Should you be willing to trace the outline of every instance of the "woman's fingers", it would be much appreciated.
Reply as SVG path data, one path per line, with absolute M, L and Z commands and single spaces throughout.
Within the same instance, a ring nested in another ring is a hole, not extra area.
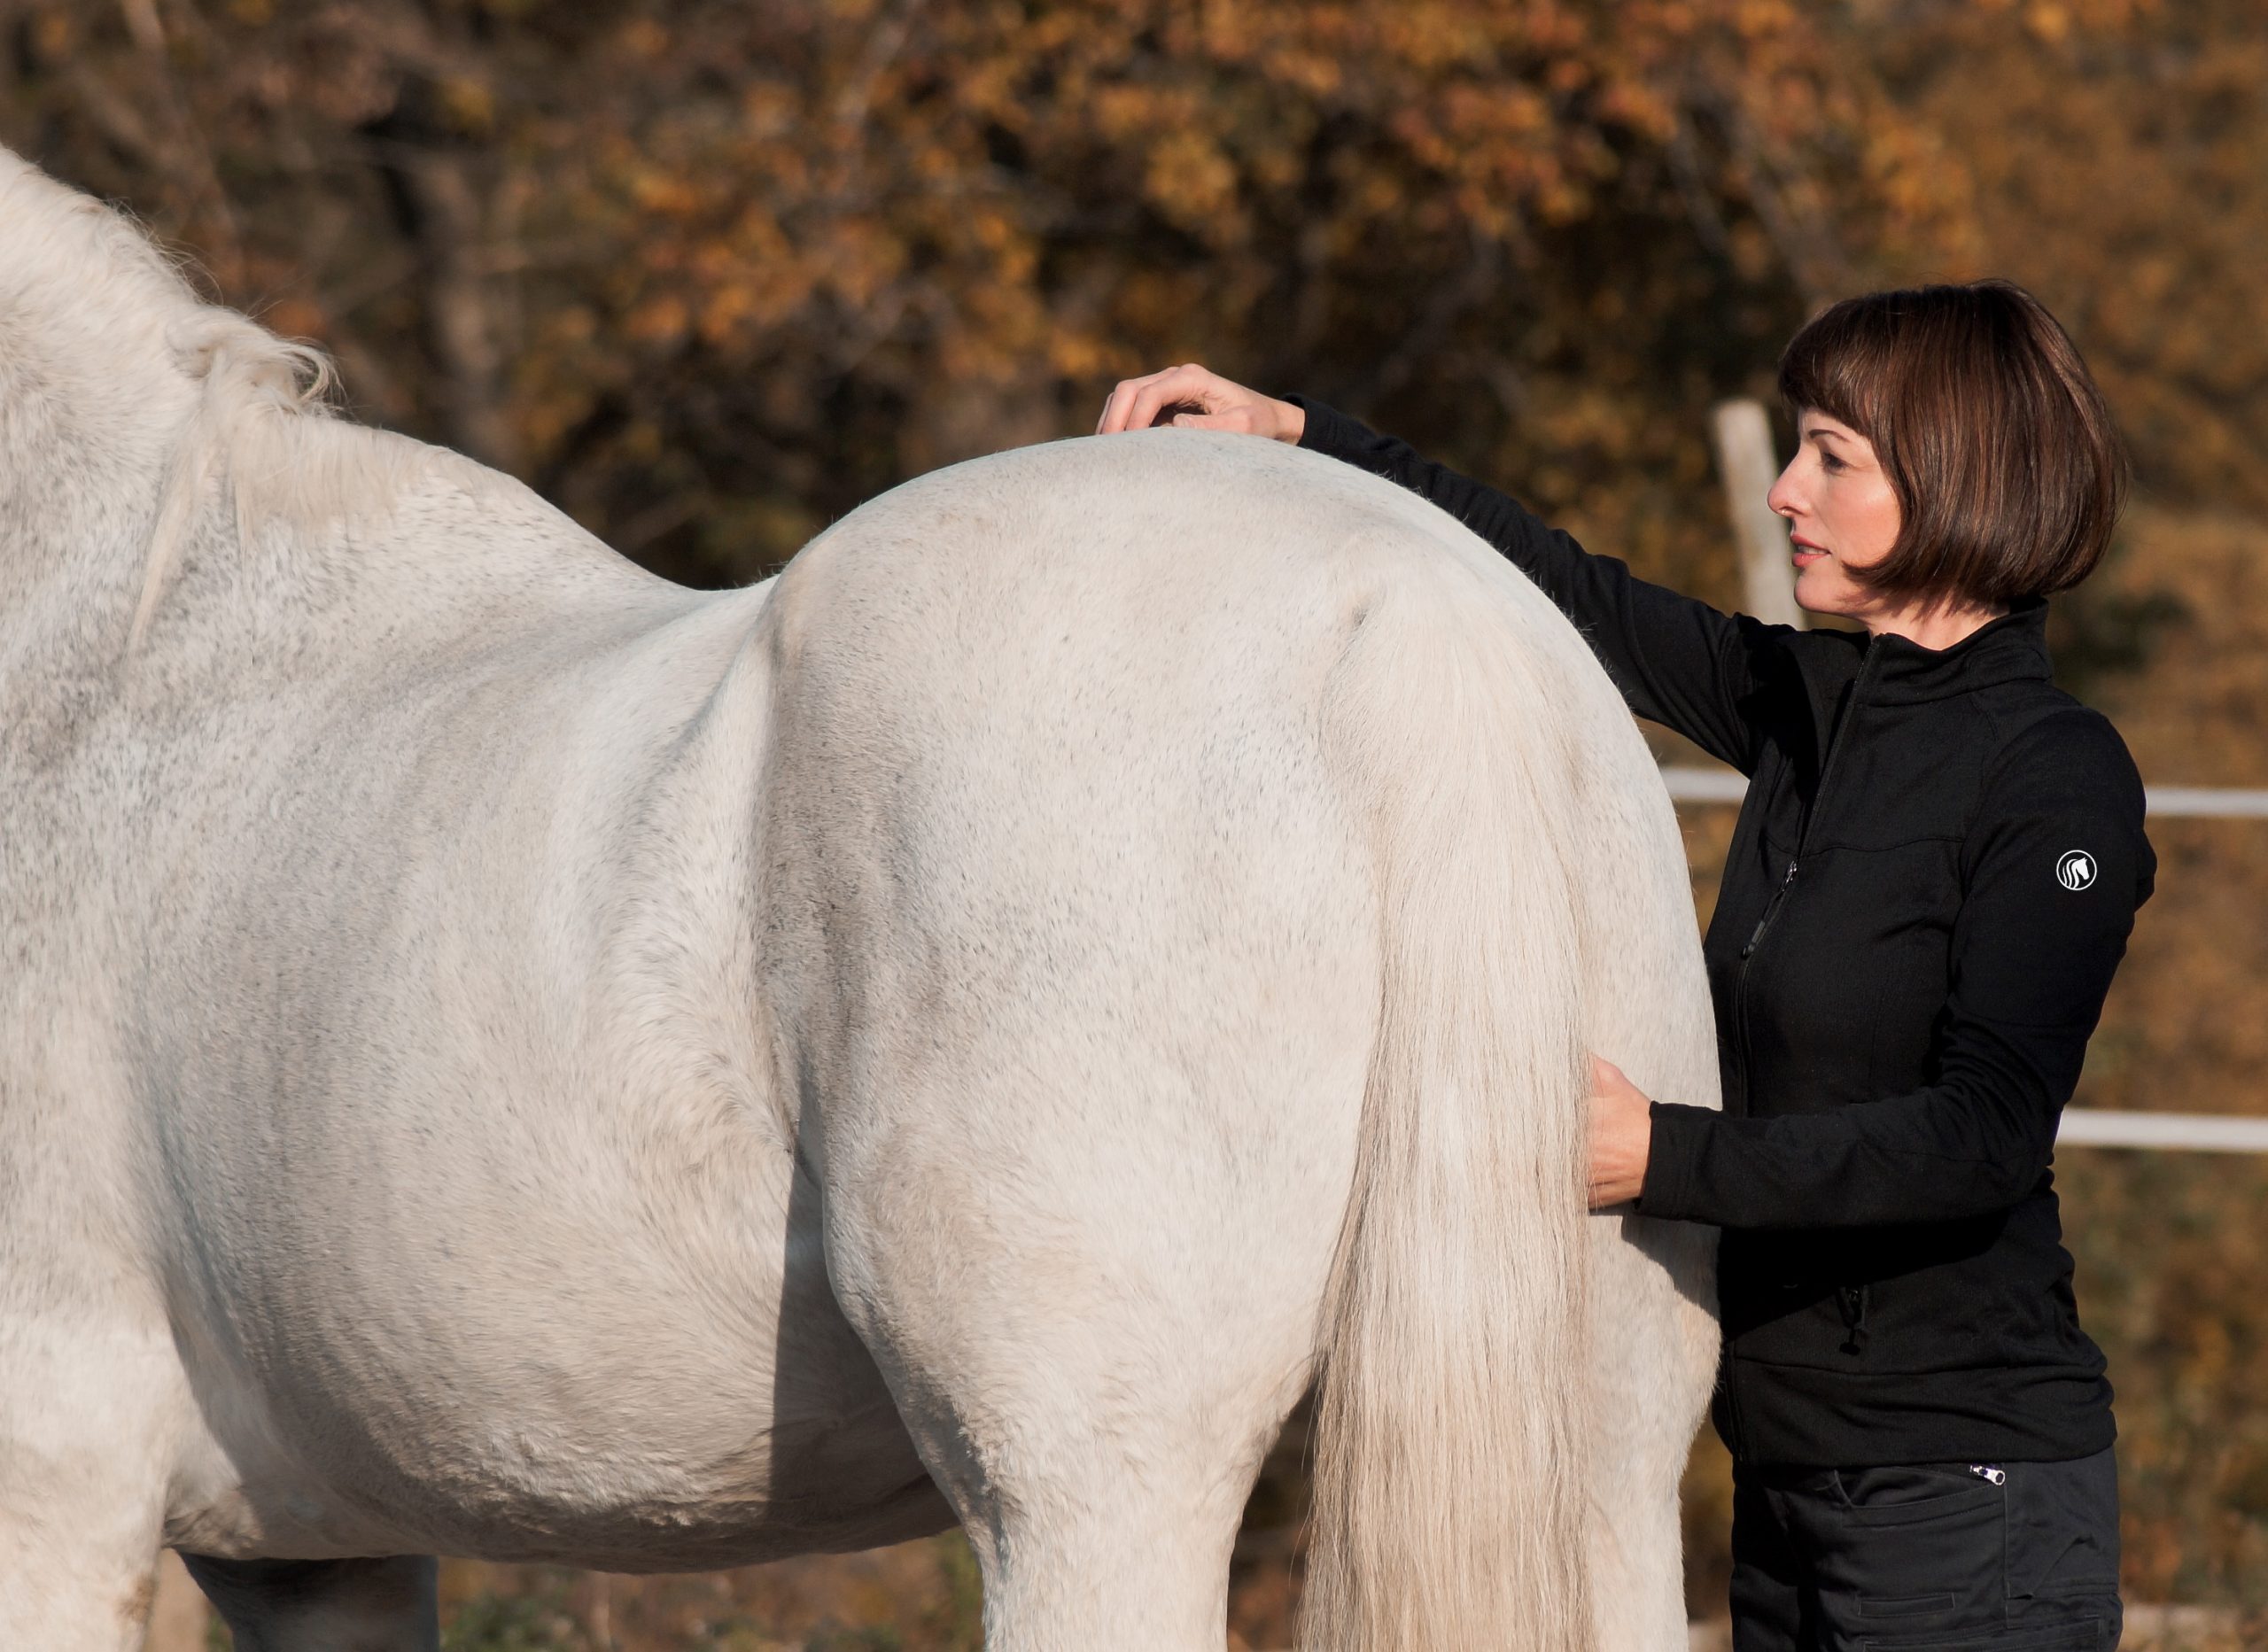
M 1164 409 L 1177 402 L 1187 402 L 1202 410 L 1202 416 L 1216 416 L 1242 401 L 1256 399 L 1252 393 L 1192 362 L 1140 377 L 1122 381 L 1110 394 L 1097 427 L 1097 435 L 1149 427 Z
M 1158 423 L 1161 414 L 1177 404 L 1190 404 L 1209 414 L 1216 410 L 1222 398 L 1216 393 L 1220 381 L 1200 366 L 1187 363 L 1153 376 L 1139 385 L 1129 404 L 1123 429 L 1147 429 Z
M 1650 1101 L 1616 1065 L 1596 1055 L 1591 1056 L 1592 1092 L 1588 1109 L 1588 1175 L 1589 1200 L 1593 1208 L 1625 1202 L 1640 1196 L 1650 1155 L 1651 1127 Z
M 1297 406 L 1270 399 L 1192 362 L 1144 376 L 1122 381 L 1108 396 L 1095 432 L 1099 435 L 1167 423 L 1177 427 L 1247 433 L 1295 444 L 1302 438 L 1306 415 Z
M 1187 383 L 1204 370 L 1194 364 L 1184 364 L 1119 383 L 1109 394 L 1097 427 L 1097 434 L 1110 434 L 1130 429 L 1146 428 L 1160 409 L 1172 400 L 1197 399 L 1178 394 L 1166 386 Z

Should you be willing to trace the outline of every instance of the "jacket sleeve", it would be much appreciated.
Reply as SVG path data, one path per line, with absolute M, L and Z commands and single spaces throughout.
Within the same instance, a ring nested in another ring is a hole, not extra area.
M 1765 663 L 1793 629 L 1722 613 L 1703 602 L 1638 578 L 1619 560 L 1587 553 L 1569 534 L 1549 527 L 1511 497 L 1420 457 L 1408 444 L 1379 433 L 1323 403 L 1293 395 L 1307 416 L 1301 445 L 1410 488 L 1460 521 L 1517 565 L 1582 632 L 1634 713 L 1671 728 L 1745 773 L 1752 770 L 1761 741 L 1755 717 L 1744 708 L 1755 695 Z
M 2061 1111 L 2076 1087 L 2085 1052 L 2140 905 L 2152 891 L 2155 860 L 2143 829 L 2144 792 L 2121 741 L 2099 715 L 2076 710 L 2054 714 L 2018 735 L 2002 755 L 1964 849 L 1965 894 L 1953 931 L 1951 989 L 1938 1046 L 1938 1082 L 1907 1095 L 1807 1114 L 1741 1119 L 1692 1106 L 1656 1103 L 1642 1211 L 1737 1229 L 1824 1228 L 1956 1219 L 2010 1208 L 2031 1192 L 2049 1163 Z

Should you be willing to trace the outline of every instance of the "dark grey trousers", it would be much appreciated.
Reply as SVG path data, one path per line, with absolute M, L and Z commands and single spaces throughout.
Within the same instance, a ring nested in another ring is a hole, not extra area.
M 1731 1597 L 1734 1652 L 2114 1652 L 2120 1636 L 2117 1493 L 2112 1451 L 2064 1462 L 1939 1463 L 1843 1470 L 1736 1469 Z

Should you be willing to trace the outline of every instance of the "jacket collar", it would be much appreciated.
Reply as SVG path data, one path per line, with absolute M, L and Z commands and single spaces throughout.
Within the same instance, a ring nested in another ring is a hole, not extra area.
M 2052 679 L 2052 666 L 2045 636 L 2047 604 L 2042 597 L 2021 599 L 2007 614 L 1987 624 L 1951 647 L 1941 650 L 1926 648 L 1903 637 L 1884 634 L 1868 640 L 1865 662 L 1875 682 L 1867 697 L 1876 703 L 1916 703 L 1941 699 L 2016 680 Z

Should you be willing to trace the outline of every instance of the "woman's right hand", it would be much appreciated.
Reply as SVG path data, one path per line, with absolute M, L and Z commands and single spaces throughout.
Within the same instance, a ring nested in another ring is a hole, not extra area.
M 1192 363 L 1119 383 L 1109 395 L 1095 433 L 1099 435 L 1149 428 L 1165 409 L 1178 408 L 1168 422 L 1174 426 L 1251 433 L 1296 445 L 1304 431 L 1305 411 L 1293 404 L 1264 396 Z

